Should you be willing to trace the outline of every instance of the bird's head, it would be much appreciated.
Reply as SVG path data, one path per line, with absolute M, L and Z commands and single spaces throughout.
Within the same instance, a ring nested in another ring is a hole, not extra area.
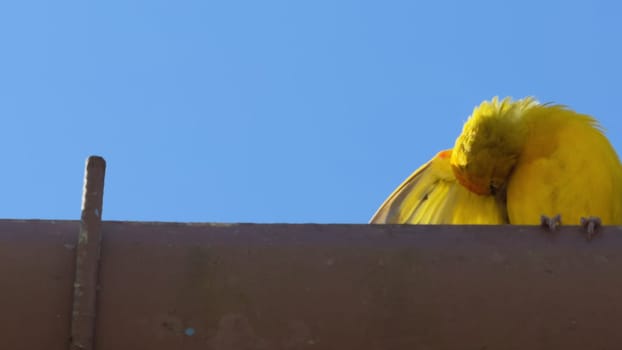
M 461 134 L 457 139 L 452 153 L 451 162 L 453 172 L 461 184 L 473 192 L 482 195 L 498 195 L 505 191 L 508 179 L 519 157 L 527 135 L 527 126 L 522 119 L 523 112 L 538 103 L 532 98 L 514 101 L 507 97 L 501 101 L 496 97 L 489 101 L 485 101 L 475 108 L 464 126 Z

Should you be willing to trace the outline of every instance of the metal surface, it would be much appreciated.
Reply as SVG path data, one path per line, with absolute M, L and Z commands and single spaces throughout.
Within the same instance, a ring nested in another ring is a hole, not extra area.
M 509 226 L 496 227 L 327 225 L 254 225 L 164 224 L 103 222 L 104 233 L 96 349 L 101 350 L 144 349 L 582 349 L 618 349 L 622 339 L 620 324 L 622 317 L 622 235 L 619 228 L 607 227 L 597 239 L 587 242 L 577 227 L 565 227 L 555 234 L 544 233 L 540 228 Z
M 482 226 L 262 225 L 226 225 L 124 222 L 103 222 L 101 228 L 103 236 L 95 343 L 96 350 L 151 349 L 364 349 L 619 349 L 622 338 L 619 325 L 622 318 L 622 229 L 605 226 L 601 235 L 588 243 L 577 227 L 565 227 L 553 235 L 534 227 Z M 77 222 L 0 220 L 0 293 L 2 349 L 67 349 L 69 343 Z
M 89 350 L 93 348 L 96 312 L 96 301 L 98 282 L 98 275 L 101 241 L 101 222 L 104 182 L 106 163 L 102 157 L 92 156 L 87 159 L 86 164 L 80 225 L 76 254 L 76 262 L 72 313 L 70 350 Z
M 619 349 L 622 342 L 622 227 L 603 227 L 599 236 L 588 242 L 579 227 L 565 227 L 553 234 L 536 227 L 505 226 L 293 225 L 145 223 L 101 221 L 105 161 L 92 156 L 87 164 L 81 221 L 0 220 L 0 342 L 2 349 L 69 349 L 124 350 L 146 349 L 259 350 L 346 349 L 368 350 L 445 349 Z
M 74 271 L 76 235 L 78 225 L 77 221 L 69 222 L 0 220 L 0 349 L 66 350 L 69 344 L 68 340 Z
M 553 234 L 536 227 L 497 226 L 298 225 L 208 224 L 101 222 L 105 162 L 100 157 L 90 157 L 87 167 L 81 222 L 0 220 L 0 322 L 2 349 L 89 349 L 104 350 L 167 349 L 250 350 L 355 349 L 359 350 L 454 349 L 619 349 L 622 342 L 622 227 L 603 227 L 600 236 L 588 242 L 578 227 L 565 227 Z

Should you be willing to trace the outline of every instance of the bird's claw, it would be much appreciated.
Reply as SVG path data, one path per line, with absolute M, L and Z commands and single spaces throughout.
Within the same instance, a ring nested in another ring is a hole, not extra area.
M 549 217 L 545 215 L 541 215 L 541 226 L 548 230 L 549 231 L 555 231 L 561 224 L 561 216 L 562 215 L 558 214 L 552 217 Z
M 586 237 L 588 241 L 590 240 L 598 234 L 598 229 L 601 225 L 602 223 L 600 218 L 591 216 L 586 218 L 583 217 L 580 219 L 581 225 L 585 230 L 586 232 Z

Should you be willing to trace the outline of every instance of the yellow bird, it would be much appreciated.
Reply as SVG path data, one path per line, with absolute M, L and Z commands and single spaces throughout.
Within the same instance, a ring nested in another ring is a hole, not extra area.
M 442 151 L 407 178 L 386 200 L 371 219 L 371 223 L 446 224 L 542 224 L 551 229 L 561 223 L 561 217 L 567 224 L 583 224 L 591 237 L 598 225 L 622 225 L 622 166 L 614 149 L 608 141 L 596 120 L 588 115 L 577 113 L 561 105 L 541 104 L 531 97 L 514 101 L 509 98 L 501 100 L 495 97 L 490 101 L 485 101 L 476 107 L 466 123 L 452 150 Z

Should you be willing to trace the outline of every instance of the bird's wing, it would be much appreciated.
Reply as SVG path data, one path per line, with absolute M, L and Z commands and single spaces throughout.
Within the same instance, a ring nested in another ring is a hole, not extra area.
M 446 150 L 439 153 L 428 162 L 419 168 L 400 185 L 386 200 L 371 219 L 370 224 L 500 224 L 507 223 L 505 205 L 493 196 L 481 196 L 471 192 L 460 184 L 456 179 L 450 165 L 451 150 Z

